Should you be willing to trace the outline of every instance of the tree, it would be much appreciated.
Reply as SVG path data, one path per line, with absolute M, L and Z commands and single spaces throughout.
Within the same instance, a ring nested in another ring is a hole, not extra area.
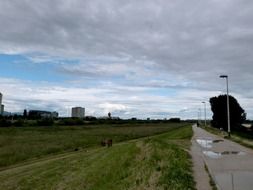
M 224 128 L 222 129 L 227 130 L 227 95 L 220 95 L 217 97 L 213 97 L 208 101 L 210 101 L 211 109 L 213 113 L 213 119 L 211 123 L 213 127 L 220 128 Z M 231 129 L 239 129 L 241 128 L 241 124 L 246 120 L 246 114 L 237 101 L 233 96 L 229 96 L 230 118 L 230 123 Z
M 111 119 L 111 113 L 109 111 L 108 116 L 108 118 Z

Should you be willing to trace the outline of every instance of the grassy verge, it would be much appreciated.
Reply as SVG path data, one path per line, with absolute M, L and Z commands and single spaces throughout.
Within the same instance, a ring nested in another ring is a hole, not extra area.
M 179 127 L 185 124 L 145 124 L 133 125 L 128 124 L 124 125 L 107 125 L 92 127 L 87 126 L 83 127 L 79 126 L 65 127 L 20 127 L 0 128 L 0 169 L 4 167 L 19 163 L 28 160 L 41 158 L 50 154 L 55 154 L 73 151 L 78 148 L 78 150 L 98 146 L 100 146 L 101 140 L 110 138 L 114 142 L 118 142 L 162 133 Z
M 231 135 L 230 140 L 231 140 L 240 144 L 246 147 L 253 149 L 253 137 L 247 134 L 240 132 L 235 131 L 231 133 Z M 213 134 L 227 138 L 226 132 L 222 131 L 221 131 L 218 129 L 211 127 L 208 126 L 208 127 L 201 126 L 201 127 L 209 132 L 213 133 Z M 226 135 L 224 135 L 225 133 L 226 134 Z
M 192 174 L 191 168 L 192 164 L 189 154 L 184 150 L 189 147 L 192 131 L 189 125 L 184 127 L 176 128 L 166 133 L 150 137 L 133 140 L 115 144 L 110 148 L 98 147 L 91 148 L 88 152 L 77 152 L 67 157 L 55 160 L 55 159 L 50 160 L 20 167 L 14 168 L 0 172 L 0 189 L 76 189 L 105 190 L 110 189 L 114 190 L 123 189 L 185 189 L 195 189 L 195 185 Z
M 218 190 L 218 189 L 210 173 L 206 164 L 204 166 L 207 173 L 208 173 L 209 179 L 209 183 L 212 188 L 212 190 Z

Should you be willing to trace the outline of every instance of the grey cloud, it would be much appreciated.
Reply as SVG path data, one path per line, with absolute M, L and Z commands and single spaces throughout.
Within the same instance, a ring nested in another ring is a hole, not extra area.
M 253 90 L 251 83 L 253 79 L 252 70 L 253 50 L 253 2 L 247 0 L 225 1 L 213 0 L 201 1 L 197 0 L 189 1 L 185 0 L 173 1 L 160 0 L 156 1 L 149 0 L 143 1 L 91 0 L 80 1 L 76 0 L 56 1 L 13 0 L 13 1 L 0 1 L 0 22 L 1 26 L 0 39 L 0 53 L 28 53 L 37 52 L 53 56 L 71 59 L 79 59 L 80 63 L 77 67 L 60 65 L 59 72 L 75 75 L 85 75 L 91 78 L 107 77 L 108 80 L 116 75 L 124 76 L 126 83 L 121 85 L 129 85 L 155 88 L 192 89 L 203 90 L 207 92 L 224 90 L 224 82 L 217 77 L 221 74 L 229 74 L 230 88 L 232 92 L 241 94 L 245 97 L 250 97 L 249 93 Z M 112 64 L 124 66 L 118 70 L 104 66 Z M 167 78 L 176 77 L 174 81 Z M 87 58 L 91 60 L 83 62 Z

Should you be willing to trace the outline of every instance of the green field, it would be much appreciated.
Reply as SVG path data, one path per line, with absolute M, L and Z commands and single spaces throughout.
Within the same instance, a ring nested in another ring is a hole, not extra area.
M 0 171 L 2 167 L 13 165 L 26 160 L 44 157 L 44 155 L 61 153 L 74 151 L 76 148 L 83 149 L 96 146 L 100 146 L 100 142 L 105 138 L 109 138 L 113 139 L 113 142 L 119 142 L 161 133 L 172 129 L 176 127 L 184 125 L 185 124 L 141 124 L 139 125 L 116 125 L 88 126 L 82 127 L 78 126 L 54 127 L 20 127 L 0 128 Z
M 191 168 L 191 160 L 187 150 L 189 148 L 192 131 L 190 126 L 181 127 L 174 124 L 157 124 L 145 126 L 145 125 L 131 127 L 125 126 L 86 128 L 64 127 L 60 129 L 38 128 L 20 128 L 10 129 L 6 128 L 1 131 L 1 140 L 12 138 L 12 133 L 14 137 L 10 143 L 1 144 L 1 155 L 3 150 L 7 151 L 6 147 L 16 147 L 21 141 L 25 144 L 22 152 L 17 150 L 15 158 L 26 151 L 28 161 L 19 163 L 18 165 L 9 164 L 9 168 L 2 168 L 0 175 L 0 189 L 90 189 L 94 190 L 119 189 L 195 189 L 195 184 L 193 180 Z M 113 144 L 111 148 L 97 146 L 101 138 L 112 137 L 114 141 L 119 142 Z M 56 152 L 63 151 L 63 154 L 48 155 L 47 149 L 54 146 L 58 148 Z M 75 147 L 84 147 L 78 151 L 67 152 L 71 150 Z M 37 156 L 37 152 L 41 152 L 42 159 L 34 160 Z M 12 163 L 6 161 L 2 158 L 2 163 Z M 31 152 L 33 153 L 29 154 L 29 146 Z M 28 137 L 33 137 L 31 141 Z M 78 140 L 81 136 L 83 140 Z M 144 135 L 149 137 L 142 138 Z

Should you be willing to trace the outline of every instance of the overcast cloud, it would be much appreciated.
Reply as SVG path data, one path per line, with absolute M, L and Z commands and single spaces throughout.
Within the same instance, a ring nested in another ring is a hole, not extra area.
M 64 76 L 64 81 L 54 81 L 45 79 L 35 82 L 33 78 L 22 79 L 18 74 L 1 78 L 0 90 L 4 94 L 6 107 L 11 111 L 20 111 L 25 107 L 49 109 L 58 111 L 63 115 L 69 114 L 66 110 L 73 106 L 81 105 L 85 107 L 89 115 L 104 115 L 109 111 L 120 117 L 152 117 L 156 118 L 171 117 L 196 118 L 198 108 L 203 107 L 201 101 L 208 101 L 210 97 L 225 92 L 225 81 L 219 78 L 220 73 L 229 75 L 230 91 L 238 100 L 247 113 L 249 118 L 253 119 L 253 66 L 252 62 L 253 58 L 253 2 L 249 0 L 179 0 L 175 1 L 169 0 L 122 1 L 114 0 L 45 0 L 41 1 L 33 0 L 13 0 L 9 1 L 1 0 L 0 5 L 0 54 L 5 55 L 20 55 L 26 58 L 26 62 L 20 62 L 20 67 L 34 64 L 36 69 L 44 65 L 52 68 L 53 73 L 50 77 Z M 208 116 L 212 117 L 209 109 Z

